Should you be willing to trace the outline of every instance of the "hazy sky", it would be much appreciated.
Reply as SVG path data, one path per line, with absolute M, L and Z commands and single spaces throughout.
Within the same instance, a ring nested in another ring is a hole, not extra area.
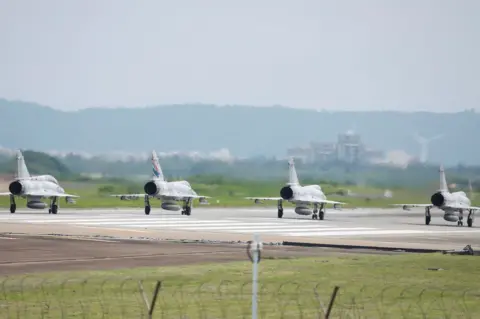
M 458 111 L 468 108 L 480 109 L 480 0 L 443 0 L 391 1 L 383 0 L 289 0 L 196 1 L 86 0 L 0 0 L 0 97 L 33 101 L 65 110 L 97 106 L 136 106 L 196 102 L 220 104 L 269 105 L 278 104 L 301 108 L 365 110 L 376 109 Z

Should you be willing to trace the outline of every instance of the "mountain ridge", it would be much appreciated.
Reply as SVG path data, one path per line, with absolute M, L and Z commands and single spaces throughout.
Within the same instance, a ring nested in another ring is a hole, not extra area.
M 154 149 L 165 151 L 184 151 L 195 150 L 204 152 L 227 148 L 236 156 L 285 156 L 287 148 L 307 145 L 311 142 L 335 142 L 338 134 L 353 128 L 359 133 L 367 146 L 386 151 L 402 149 L 413 155 L 419 154 L 419 146 L 412 136 L 416 132 L 427 138 L 440 134 L 446 134 L 443 138 L 430 143 L 430 160 L 447 164 L 476 164 L 480 162 L 480 144 L 475 137 L 480 135 L 480 115 L 471 111 L 451 113 L 384 111 L 363 111 L 365 112 L 298 109 L 281 106 L 262 107 L 248 106 L 200 104 L 183 104 L 136 107 L 112 107 L 88 108 L 72 111 L 59 110 L 36 103 L 0 99 L 0 145 L 10 148 L 27 148 L 42 151 L 54 149 L 68 151 L 104 152 L 124 150 L 134 152 Z

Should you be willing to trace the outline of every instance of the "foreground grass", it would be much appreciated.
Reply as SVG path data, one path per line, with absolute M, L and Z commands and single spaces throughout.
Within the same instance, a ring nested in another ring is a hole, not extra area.
M 480 305 L 479 301 L 480 285 L 476 279 L 480 274 L 480 263 L 474 257 L 425 254 L 420 255 L 372 256 L 362 255 L 358 256 L 313 258 L 282 260 L 263 260 L 260 265 L 259 288 L 259 318 L 318 318 L 321 313 L 321 303 L 327 304 L 334 285 L 340 287 L 331 318 L 480 318 Z M 137 318 L 145 316 L 146 312 L 137 281 L 142 280 L 149 296 L 151 296 L 155 280 L 163 281 L 154 318 L 250 318 L 251 296 L 251 264 L 247 262 L 238 263 L 164 268 L 134 269 L 118 271 L 79 272 L 48 274 L 37 274 L 25 277 L 14 277 L 3 280 L 0 302 L 0 317 L 41 318 Z M 427 268 L 443 268 L 439 271 L 432 271 Z
M 208 207 L 251 207 L 255 205 L 252 200 L 246 200 L 245 197 L 277 197 L 282 184 L 274 183 L 244 183 L 234 184 L 203 184 L 199 183 L 191 185 L 199 194 L 212 197 L 209 201 Z M 76 183 L 64 183 L 67 192 L 80 196 L 75 205 L 66 205 L 64 201 L 60 203 L 62 207 L 93 208 L 132 207 L 141 208 L 144 206 L 143 198 L 139 198 L 135 200 L 123 201 L 118 198 L 110 197 L 108 193 L 103 193 L 99 190 L 106 185 L 101 184 L 83 183 L 78 182 Z M 394 197 L 390 199 L 383 198 L 377 199 L 352 198 L 333 195 L 327 195 L 328 199 L 335 200 L 346 203 L 344 207 L 348 208 L 357 207 L 391 207 L 390 204 L 401 203 L 429 203 L 430 197 L 432 192 L 428 190 L 423 191 L 403 189 L 393 190 Z M 323 189 L 326 194 L 333 193 L 340 189 L 349 189 L 354 192 L 373 195 L 378 195 L 384 193 L 382 189 L 339 186 L 335 187 L 326 184 Z M 123 185 L 109 185 L 114 187 L 111 193 L 120 194 L 127 194 L 133 192 Z M 9 208 L 9 201 L 8 197 L 0 197 L 0 207 Z M 272 207 L 276 206 L 276 201 L 266 201 L 260 205 Z M 18 208 L 25 207 L 26 201 L 21 199 L 17 199 Z M 159 201 L 155 199 L 151 201 L 152 206 L 160 207 Z M 141 184 L 135 192 L 140 194 L 143 193 Z M 194 206 L 204 206 L 195 201 Z M 285 207 L 293 207 L 293 205 L 286 203 Z

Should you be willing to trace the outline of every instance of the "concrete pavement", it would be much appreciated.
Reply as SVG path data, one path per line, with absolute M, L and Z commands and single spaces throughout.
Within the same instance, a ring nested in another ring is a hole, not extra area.
M 7 210 L 0 212 L 0 232 L 38 234 L 91 235 L 126 237 L 146 237 L 160 239 L 179 239 L 231 241 L 243 241 L 250 240 L 254 233 L 258 233 L 264 241 L 278 242 L 285 241 L 297 241 L 313 243 L 373 246 L 386 247 L 440 249 L 459 249 L 467 245 L 480 246 L 480 227 L 458 227 L 455 223 L 444 222 L 442 211 L 432 209 L 432 223 L 428 226 L 424 224 L 424 215 L 423 210 L 404 211 L 398 208 L 386 209 L 377 209 L 369 208 L 359 209 L 327 210 L 325 220 L 312 220 L 310 216 L 297 216 L 290 207 L 285 207 L 283 219 L 276 218 L 276 208 L 221 208 L 193 207 L 191 216 L 184 216 L 177 212 L 166 211 L 159 208 L 153 208 L 150 215 L 143 214 L 143 206 L 137 209 L 60 209 L 58 215 L 51 215 L 46 211 L 37 211 L 21 209 L 14 214 L 10 214 Z

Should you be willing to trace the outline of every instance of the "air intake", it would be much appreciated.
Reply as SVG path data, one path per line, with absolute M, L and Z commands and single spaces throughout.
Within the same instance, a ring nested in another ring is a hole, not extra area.
M 23 188 L 22 184 L 18 181 L 13 181 L 9 186 L 9 191 L 14 195 L 18 195 L 22 193 L 23 189 Z
M 444 204 L 445 200 L 444 196 L 441 192 L 437 192 L 431 196 L 431 201 L 432 205 L 436 206 L 437 207 L 442 207 Z
M 290 186 L 286 186 L 282 188 L 280 192 L 280 196 L 285 200 L 291 200 L 289 199 L 293 198 L 293 191 Z
M 151 196 L 154 195 L 156 195 L 158 191 L 158 188 L 155 182 L 151 181 L 145 184 L 144 189 L 145 193 Z

